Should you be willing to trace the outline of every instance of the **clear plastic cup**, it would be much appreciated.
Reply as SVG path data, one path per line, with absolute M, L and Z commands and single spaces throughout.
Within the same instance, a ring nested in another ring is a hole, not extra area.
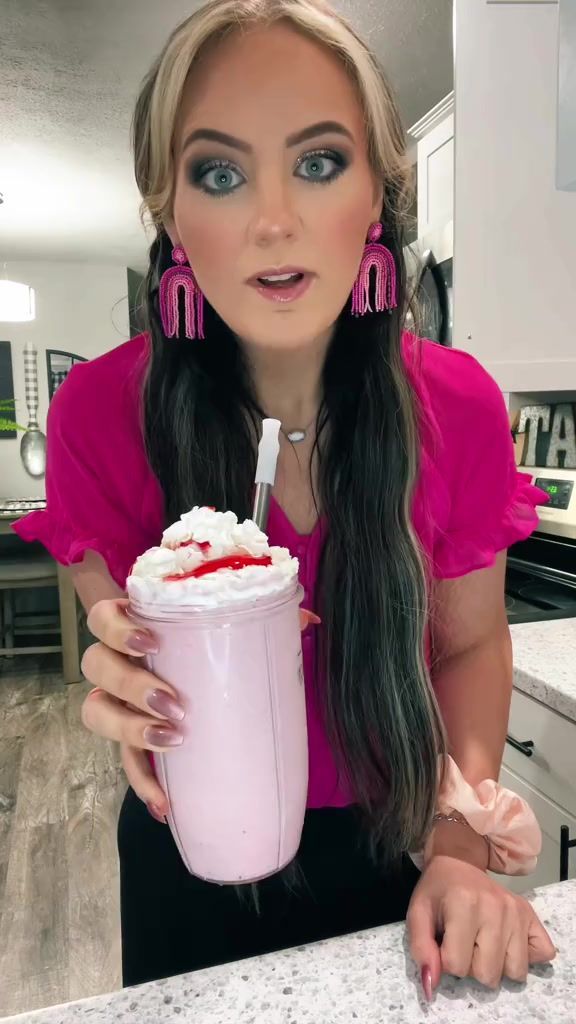
M 184 863 L 192 874 L 223 885 L 257 881 L 279 871 L 293 860 L 299 848 L 306 806 L 308 779 L 308 753 L 305 697 L 299 615 L 303 591 L 297 580 L 280 594 L 211 609 L 188 606 L 159 606 L 131 600 L 130 615 L 158 637 L 159 654 L 146 657 L 148 669 L 175 688 L 187 712 L 182 725 L 184 744 L 154 758 L 158 778 L 167 795 L 170 807 L 168 822 Z

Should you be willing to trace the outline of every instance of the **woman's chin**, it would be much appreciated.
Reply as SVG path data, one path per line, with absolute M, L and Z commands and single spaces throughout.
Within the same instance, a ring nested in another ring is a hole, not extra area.
M 233 329 L 239 340 L 248 346 L 261 350 L 272 349 L 276 350 L 295 351 L 318 346 L 319 342 L 325 344 L 330 340 L 334 329 L 336 317 L 327 321 L 326 317 L 311 317 L 293 310 L 287 315 L 280 314 L 258 318 L 257 322 L 253 321 Z

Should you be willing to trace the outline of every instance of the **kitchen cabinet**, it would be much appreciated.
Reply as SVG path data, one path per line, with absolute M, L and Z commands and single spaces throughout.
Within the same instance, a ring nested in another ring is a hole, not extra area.
M 410 312 L 405 326 L 444 344 L 450 344 L 452 336 L 452 316 L 451 312 L 453 232 L 454 156 L 454 130 L 453 93 L 450 93 L 418 122 L 410 128 L 408 134 L 416 141 L 417 171 L 417 239 L 406 246 L 404 252 L 409 288 L 415 292 L 419 313 L 419 321 L 416 328 Z
M 576 818 L 524 781 L 521 776 L 504 766 L 501 772 L 500 780 L 501 784 L 511 789 L 526 800 L 535 812 L 542 830 L 542 850 L 535 871 L 528 876 L 493 876 L 510 890 L 521 894 L 528 889 L 559 881 L 560 849 L 560 830 L 562 825 L 569 825 L 571 837 L 576 837 Z M 576 854 L 571 850 L 569 878 L 576 878 Z
M 451 93 L 414 125 L 409 130 L 408 134 L 417 141 L 417 156 L 418 238 L 422 239 L 434 232 L 442 229 L 453 219 L 454 185 L 454 128 L 453 93 Z
M 557 171 L 556 176 L 557 188 L 576 192 L 576 10 L 575 0 L 559 0 L 558 102 L 557 127 Z
M 454 344 L 475 354 L 506 392 L 534 392 L 576 389 L 576 356 L 574 300 L 574 269 L 576 265 L 576 192 L 558 188 L 557 169 L 559 6 L 555 3 L 514 2 L 504 3 L 481 0 L 455 0 L 455 77 Z
M 525 877 L 496 877 L 513 891 L 522 892 L 537 886 L 560 881 L 560 848 L 561 826 L 568 826 L 571 838 L 576 838 L 576 724 L 520 691 L 514 689 L 508 734 L 521 745 L 530 740 L 533 746 L 524 748 L 531 756 L 506 743 L 500 782 L 524 798 L 535 812 L 543 832 L 543 848 L 535 874 Z M 576 878 L 576 850 L 571 850 L 569 860 L 569 878 Z

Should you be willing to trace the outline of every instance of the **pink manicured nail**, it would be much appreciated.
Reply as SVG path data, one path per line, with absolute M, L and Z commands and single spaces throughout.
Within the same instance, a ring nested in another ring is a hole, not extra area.
M 185 710 L 172 696 L 162 689 L 157 688 L 151 690 L 146 693 L 146 702 L 149 708 L 167 718 L 177 722 L 182 721 L 185 716 Z
M 158 806 L 152 803 L 147 803 L 147 808 L 152 817 L 160 823 L 162 824 L 166 824 L 166 817 L 162 813 Z
M 303 619 L 308 624 L 319 625 L 322 621 L 320 617 L 308 609 L 302 608 L 300 611 Z
M 424 965 L 421 974 L 422 985 L 427 1002 L 431 1002 L 433 997 L 432 980 L 431 970 L 428 965 Z
M 174 729 L 165 728 L 161 726 L 147 726 L 144 731 L 144 736 L 145 742 L 151 746 L 158 747 L 174 747 L 183 744 L 184 737 L 182 733 Z
M 152 635 L 143 631 L 134 631 L 127 636 L 125 641 L 126 647 L 132 652 L 139 655 L 153 655 L 158 653 L 158 643 Z
M 87 699 L 95 697 L 97 697 L 101 694 L 105 693 L 106 691 L 99 687 L 94 687 L 88 694 L 86 698 Z

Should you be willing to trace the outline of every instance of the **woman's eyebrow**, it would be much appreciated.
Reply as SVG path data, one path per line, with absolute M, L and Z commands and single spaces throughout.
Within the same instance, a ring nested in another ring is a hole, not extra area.
M 320 121 L 286 137 L 286 146 L 289 148 L 324 134 L 339 134 L 348 138 L 354 143 L 354 138 L 350 130 L 338 121 Z M 182 146 L 182 152 L 192 143 L 199 140 L 218 142 L 246 153 L 252 153 L 253 147 L 248 143 L 232 135 L 213 129 L 201 128 L 193 131 L 186 138 Z
M 286 140 L 286 144 L 288 148 L 309 140 L 317 136 L 327 134 L 339 134 L 348 138 L 353 142 L 355 141 L 353 136 L 349 129 L 339 122 L 330 120 L 316 123 L 300 131 L 288 136 Z

